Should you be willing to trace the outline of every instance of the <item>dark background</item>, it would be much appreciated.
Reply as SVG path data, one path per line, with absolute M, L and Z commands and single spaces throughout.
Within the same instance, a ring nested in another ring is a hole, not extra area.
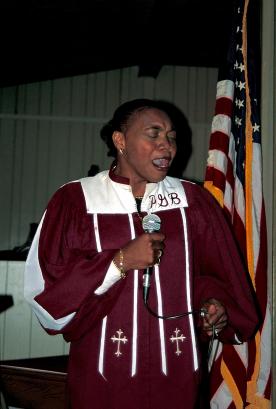
M 0 5 L 1 60 L 0 65 L 0 86 L 6 86 L 103 71 L 132 66 L 139 66 L 139 75 L 157 77 L 162 65 L 218 67 L 225 55 L 231 22 L 233 0 L 77 0 L 73 1 L 43 0 L 7 0 Z

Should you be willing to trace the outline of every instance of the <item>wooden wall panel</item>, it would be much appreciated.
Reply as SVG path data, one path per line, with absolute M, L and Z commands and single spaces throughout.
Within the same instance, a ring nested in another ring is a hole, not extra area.
M 10 200 L 10 207 L 11 211 L 10 218 L 10 236 L 8 240 L 8 245 L 12 248 L 20 243 L 23 238 L 21 229 L 22 225 L 21 220 L 22 201 L 23 195 L 23 189 L 29 190 L 29 185 L 24 183 L 23 179 L 24 165 L 24 145 L 25 121 L 19 120 L 14 122 L 15 129 L 14 142 L 14 153 L 12 161 L 13 170 L 12 173 L 12 177 L 8 183 L 11 185 L 12 190 L 12 194 Z M 27 226 L 25 226 L 24 232 L 28 231 L 27 230 Z
M 34 314 L 32 314 L 31 317 L 30 333 L 29 338 L 29 352 L 28 356 L 31 358 L 36 357 L 53 356 L 67 354 L 67 349 L 66 344 L 61 335 L 57 335 L 53 336 L 48 335 L 41 326 L 38 321 Z
M 48 336 L 38 322 L 38 321 L 25 301 L 23 294 L 23 282 L 24 262 L 12 262 L 0 261 L 0 293 L 3 295 L 13 295 L 13 306 L 0 315 L 0 359 L 19 359 L 24 358 L 57 355 L 67 354 L 69 346 L 63 339 L 61 335 L 53 336 Z
M 175 67 L 174 82 L 173 86 L 174 88 L 174 101 L 176 105 L 184 114 L 188 119 L 188 108 L 190 104 L 190 102 L 188 96 L 189 69 L 187 68 L 186 67 L 183 71 L 183 67 Z
M 156 80 L 155 81 L 155 98 L 157 99 L 166 100 L 170 102 L 174 102 L 174 70 L 173 70 L 168 66 L 163 66 Z
M 0 104 L 1 113 L 12 114 L 16 113 L 17 89 L 17 87 L 8 87 L 0 89 L 2 90 L 0 95 L 1 99 Z
M 3 295 L 7 295 L 7 278 L 8 262 L 6 261 L 0 261 L 0 294 Z M 5 330 L 6 313 L 2 312 L 0 315 L 0 360 L 2 360 L 4 355 L 5 332 Z
M 90 74 L 85 76 L 86 78 L 86 110 L 85 108 L 84 116 L 88 118 L 92 117 L 95 110 L 95 105 L 96 107 L 97 103 L 95 92 L 96 80 L 96 75 L 94 74 Z
M 0 214 L 0 235 L 5 241 L 6 247 L 11 245 L 10 237 L 11 223 L 13 216 L 12 208 L 13 198 L 13 183 L 15 175 L 14 170 L 14 160 L 15 138 L 15 127 L 16 125 L 14 121 L 10 119 L 2 119 L 0 122 L 0 131 L 1 135 L 0 140 L 0 165 L 1 169 L 0 188 L 1 195 L 0 198 L 1 203 Z
M 5 335 L 3 345 L 3 359 L 15 359 L 18 357 L 29 356 L 29 341 L 31 318 L 31 311 L 23 297 L 23 277 L 24 263 L 20 262 L 8 263 L 7 280 L 6 289 L 7 287 L 7 294 L 12 294 L 14 302 L 13 306 L 5 312 L 5 324 L 4 333 Z
M 111 71 L 107 72 L 106 77 L 105 101 L 105 108 L 104 113 L 106 118 L 109 119 L 112 117 L 115 106 L 116 107 L 121 103 L 120 98 L 120 71 L 118 70 L 114 70 L 116 71 Z
M 34 212 L 30 221 L 34 222 L 38 222 L 42 215 L 44 209 L 51 193 L 50 188 L 50 178 L 49 180 L 50 172 L 49 160 L 50 156 L 50 136 L 52 133 L 52 123 L 49 121 L 38 121 L 37 138 L 37 160 L 36 181 L 35 190 L 36 194 L 34 202 L 35 202 L 35 207 Z

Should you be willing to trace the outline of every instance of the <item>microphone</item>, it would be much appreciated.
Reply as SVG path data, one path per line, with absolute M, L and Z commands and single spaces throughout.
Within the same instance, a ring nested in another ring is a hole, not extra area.
M 142 226 L 145 233 L 150 233 L 157 232 L 160 230 L 161 224 L 161 219 L 155 214 L 148 214 L 143 218 L 142 222 Z M 145 305 L 147 302 L 149 292 L 150 282 L 150 277 L 152 274 L 153 267 L 149 267 L 145 269 L 143 276 L 143 298 Z

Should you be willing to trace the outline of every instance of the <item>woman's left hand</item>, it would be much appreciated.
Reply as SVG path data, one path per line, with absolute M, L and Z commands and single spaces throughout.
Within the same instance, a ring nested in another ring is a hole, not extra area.
M 213 325 L 215 330 L 216 336 L 226 325 L 227 327 L 228 319 L 225 307 L 217 300 L 212 298 L 203 303 L 202 310 L 204 311 L 203 322 L 203 329 L 210 337 L 213 332 Z

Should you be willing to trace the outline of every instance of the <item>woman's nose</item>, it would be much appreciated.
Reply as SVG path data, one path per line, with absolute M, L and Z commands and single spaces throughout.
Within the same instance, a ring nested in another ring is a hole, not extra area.
M 159 144 L 159 149 L 163 149 L 170 150 L 172 146 L 172 144 L 171 140 L 167 137 L 162 137 L 164 138 L 160 139 Z

